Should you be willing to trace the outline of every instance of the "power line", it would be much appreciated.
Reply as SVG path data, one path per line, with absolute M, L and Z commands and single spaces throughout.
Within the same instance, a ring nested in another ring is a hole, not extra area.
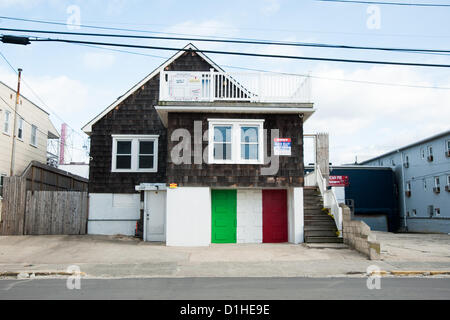
M 416 88 L 429 89 L 450 90 L 450 87 L 428 86 L 420 85 L 404 84 L 390 83 L 370 81 L 338 78 L 334 78 L 317 76 L 310 74 L 289 73 L 285 72 L 278 72 L 267 70 L 252 68 L 243 67 L 228 65 L 220 64 L 221 67 L 225 68 L 238 69 L 242 70 L 260 72 L 277 74 L 298 76 L 307 77 L 325 80 L 339 81 L 346 82 L 368 84 L 372 85 L 389 86 L 403 87 Z M 130 51 L 97 46 L 93 45 L 83 45 L 77 44 L 84 47 L 88 47 L 97 49 L 109 51 L 129 54 L 163 59 L 168 60 L 170 57 L 161 56 L 148 54 L 137 52 Z
M 60 20 L 47 21 L 41 20 L 31 19 L 0 16 L 0 19 L 46 24 L 52 25 L 80 27 L 102 30 L 110 30 L 117 31 L 134 32 L 156 34 L 164 34 L 188 36 L 196 36 L 203 37 L 203 35 L 196 35 L 170 32 L 154 31 L 136 29 L 116 28 L 97 26 L 92 25 L 74 24 L 59 22 Z M 285 32 L 298 32 L 317 33 L 330 34 L 353 35 L 362 35 L 367 36 L 367 33 L 346 32 L 330 31 L 306 30 L 273 29 L 265 28 L 236 28 L 218 27 L 222 29 L 233 29 L 237 30 L 242 29 Z M 371 36 L 381 36 L 412 37 L 441 38 L 446 38 L 450 37 L 449 35 L 427 35 L 397 34 L 373 34 L 372 32 Z M 240 38 L 221 36 L 209 36 L 209 37 L 221 39 L 229 39 L 254 40 L 250 38 Z M 162 25 L 160 24 L 143 24 L 146 25 Z M 128 23 L 130 25 L 140 25 L 138 24 L 132 24 Z M 203 26 L 202 26 L 199 28 L 208 28 Z M 118 24 L 115 22 L 110 24 Z M 126 25 L 127 23 L 122 23 Z
M 25 119 L 21 114 L 16 111 L 15 110 L 0 94 L 0 98 L 12 112 L 15 112 L 22 121 L 30 125 L 31 126 L 35 126 L 37 131 L 38 132 L 42 134 L 46 137 L 48 137 L 48 133 L 45 132 L 41 130 L 35 125 Z M 65 146 L 74 149 L 74 150 L 86 152 L 86 150 L 79 149 L 72 146 L 70 146 L 66 144 L 63 145 Z M 12 134 L 15 135 L 15 133 Z M 59 143 L 61 143 L 60 141 Z
M 86 139 L 82 134 L 78 132 L 69 125 L 67 124 L 65 120 L 61 117 L 44 102 L 43 100 L 33 89 L 25 80 L 22 76 L 22 81 L 33 94 L 48 110 L 52 112 L 54 116 L 56 116 L 61 122 L 66 123 L 69 128 L 83 139 L 85 140 Z M 17 74 L 17 70 L 12 65 L 2 52 L 0 52 L 0 55 L 13 71 L 16 75 Z
M 423 67 L 428 67 L 449 68 L 450 65 L 446 64 L 431 64 L 421 63 L 399 62 L 387 61 L 365 60 L 330 58 L 317 57 L 295 56 L 268 54 L 262 54 L 243 52 L 220 51 L 216 50 L 183 49 L 171 47 L 149 46 L 127 44 L 86 41 L 63 39 L 55 39 L 50 38 L 46 39 L 30 39 L 30 41 L 37 42 L 55 42 L 79 44 L 97 45 L 104 46 L 149 49 L 171 51 L 179 51 L 226 55 L 244 56 L 266 58 L 292 59 L 295 60 L 326 61 L 334 62 L 351 63 L 371 64 L 388 65 L 393 65 Z
M 404 3 L 396 2 L 374 1 L 369 1 L 347 0 L 314 0 L 317 1 L 321 2 L 340 3 L 361 4 L 371 4 L 386 5 L 407 6 L 428 7 L 450 7 L 450 4 L 446 4 L 426 3 Z
M 15 32 L 64 35 L 77 36 L 100 37 L 125 38 L 140 39 L 166 40 L 173 41 L 195 41 L 202 42 L 225 43 L 241 44 L 260 45 L 286 46 L 305 47 L 309 47 L 339 49 L 366 50 L 389 51 L 395 52 L 418 53 L 444 53 L 449 54 L 450 50 L 438 49 L 427 49 L 405 48 L 374 47 L 362 46 L 341 45 L 321 43 L 290 42 L 286 41 L 278 41 L 258 39 L 250 40 L 236 40 L 220 39 L 184 37 L 174 37 L 152 36 L 132 35 L 116 34 L 94 33 L 74 32 L 47 30 L 19 29 L 13 28 L 0 28 L 0 30 Z

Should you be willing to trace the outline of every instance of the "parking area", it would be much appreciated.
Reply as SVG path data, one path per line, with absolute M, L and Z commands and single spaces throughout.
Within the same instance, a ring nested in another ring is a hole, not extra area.
M 383 260 L 387 261 L 398 262 L 450 262 L 450 235 L 444 234 L 397 234 L 381 232 L 374 232 L 378 240 L 381 244 L 382 254 Z

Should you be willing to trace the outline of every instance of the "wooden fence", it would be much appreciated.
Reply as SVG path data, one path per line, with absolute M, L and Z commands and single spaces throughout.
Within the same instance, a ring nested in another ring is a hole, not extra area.
M 24 224 L 25 235 L 82 235 L 86 234 L 87 228 L 88 199 L 88 194 L 84 192 L 58 192 L 44 191 L 36 192 L 28 191 L 26 199 L 25 226 Z
M 32 163 L 20 177 L 9 177 L 4 179 L 3 194 L 0 221 L 0 235 L 6 236 L 19 235 L 79 235 L 86 234 L 87 230 L 88 208 L 87 180 L 38 163 Z

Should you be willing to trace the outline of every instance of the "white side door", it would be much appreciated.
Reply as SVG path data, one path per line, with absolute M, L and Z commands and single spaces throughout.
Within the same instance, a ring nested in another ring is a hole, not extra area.
M 152 242 L 166 242 L 166 201 L 167 191 L 145 191 L 145 203 L 146 209 L 145 207 L 144 225 L 145 241 Z

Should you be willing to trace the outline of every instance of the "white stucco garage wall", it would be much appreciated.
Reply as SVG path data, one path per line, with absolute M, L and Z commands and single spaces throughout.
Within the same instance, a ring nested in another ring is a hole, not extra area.
M 135 234 L 136 223 L 140 218 L 140 194 L 90 194 L 89 199 L 89 210 L 88 233 L 92 235 L 123 235 L 134 236 Z
M 237 190 L 237 243 L 262 243 L 263 239 L 263 227 L 262 190 Z
M 303 188 L 293 188 L 288 190 L 288 224 L 289 222 L 288 234 L 289 242 L 295 244 L 304 243 L 304 195 Z
M 185 246 L 183 247 L 208 246 L 211 244 L 211 193 L 210 188 L 192 188 L 184 188 L 170 189 L 167 192 L 167 246 Z

